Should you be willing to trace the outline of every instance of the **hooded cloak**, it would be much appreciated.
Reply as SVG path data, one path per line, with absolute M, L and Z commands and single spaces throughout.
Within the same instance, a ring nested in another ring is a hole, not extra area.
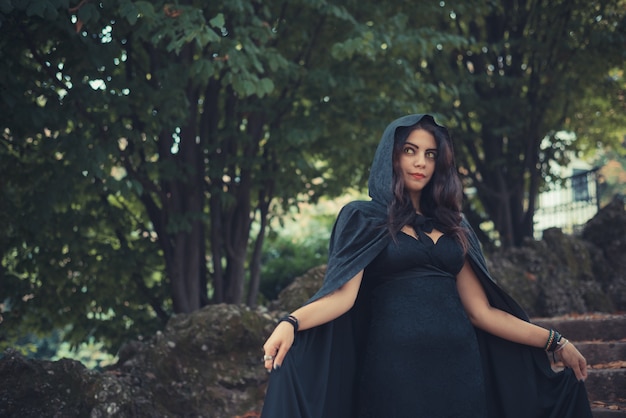
M 262 418 L 357 418 L 355 403 L 356 369 L 361 357 L 369 321 L 368 302 L 370 293 L 367 266 L 392 240 L 387 228 L 387 208 L 392 199 L 393 170 L 392 159 L 396 128 L 412 126 L 427 117 L 434 124 L 433 116 L 417 114 L 401 117 L 386 127 L 375 154 L 368 183 L 370 201 L 354 201 L 343 207 L 338 216 L 331 234 L 328 263 L 323 285 L 309 301 L 314 301 L 335 291 L 361 271 L 365 270 L 355 305 L 347 313 L 328 323 L 299 332 L 280 369 L 271 372 L 262 414 Z M 489 418 L 592 418 L 584 382 L 577 381 L 571 368 L 555 374 L 545 352 L 541 349 L 510 342 L 475 328 L 480 350 L 484 376 Z M 522 308 L 496 284 L 488 271 L 479 241 L 467 222 L 463 219 L 463 225 L 468 231 L 469 248 L 466 255 L 483 287 L 491 305 L 527 321 L 528 317 Z

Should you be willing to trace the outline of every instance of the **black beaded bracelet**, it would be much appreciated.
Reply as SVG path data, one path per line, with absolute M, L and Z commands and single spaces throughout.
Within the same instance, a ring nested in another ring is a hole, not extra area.
M 562 337 L 560 333 L 558 331 L 554 330 L 550 330 L 550 335 L 546 344 L 546 348 L 544 349 L 548 352 L 554 352 L 555 350 L 558 346 L 558 344 Z
M 289 322 L 294 328 L 294 335 L 298 330 L 299 325 L 298 320 L 295 316 L 291 315 L 289 315 L 279 319 L 278 323 L 283 322 Z

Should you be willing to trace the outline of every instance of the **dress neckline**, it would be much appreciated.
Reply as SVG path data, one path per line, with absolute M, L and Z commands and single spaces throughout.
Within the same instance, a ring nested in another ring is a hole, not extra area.
M 450 236 L 447 234 L 442 233 L 442 235 L 436 240 L 438 241 L 433 240 L 428 234 L 423 232 L 416 237 L 406 232 L 401 230 L 400 233 L 404 235 L 414 241 L 419 242 L 423 242 L 427 247 L 429 242 L 432 246 L 436 246 L 442 238 Z
M 409 224 L 414 230 L 418 238 L 412 236 L 403 231 L 402 232 L 414 239 L 421 240 L 424 242 L 429 241 L 435 246 L 439 241 L 445 234 L 442 230 L 442 224 L 435 219 L 424 215 L 417 212 Z M 430 235 L 434 229 L 436 229 L 443 234 L 435 241 Z

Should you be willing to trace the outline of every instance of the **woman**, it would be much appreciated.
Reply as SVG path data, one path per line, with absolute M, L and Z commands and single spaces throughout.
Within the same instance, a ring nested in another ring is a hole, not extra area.
M 556 332 L 531 324 L 523 310 L 495 284 L 489 275 L 476 237 L 461 215 L 461 184 L 455 169 L 452 144 L 446 129 L 437 124 L 430 115 L 409 115 L 392 122 L 385 131 L 374 158 L 369 181 L 370 201 L 351 202 L 341 210 L 333 230 L 324 285 L 306 305 L 281 320 L 264 345 L 264 365 L 271 373 L 262 416 L 266 418 L 432 417 L 557 418 L 592 417 L 583 382 L 587 375 L 585 359 L 574 346 Z M 552 371 L 545 351 L 558 355 L 567 368 L 558 374 Z

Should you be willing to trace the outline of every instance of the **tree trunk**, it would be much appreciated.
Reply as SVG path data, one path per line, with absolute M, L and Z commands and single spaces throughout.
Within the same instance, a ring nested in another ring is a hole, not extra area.
M 209 201 L 210 221 L 211 219 L 210 234 L 213 274 L 212 273 L 213 292 L 212 303 L 221 303 L 225 301 L 225 273 L 222 265 L 224 245 L 224 229 L 222 223 L 223 218 L 222 211 L 221 193 L 217 187 L 213 187 Z
M 259 231 L 256 237 L 250 264 L 250 280 L 248 289 L 247 306 L 256 307 L 259 292 L 261 276 L 261 259 L 264 239 L 267 226 L 269 209 L 271 198 L 268 198 L 263 191 L 259 197 L 258 211 L 259 215 Z M 267 188 L 271 189 L 274 187 L 269 187 Z

